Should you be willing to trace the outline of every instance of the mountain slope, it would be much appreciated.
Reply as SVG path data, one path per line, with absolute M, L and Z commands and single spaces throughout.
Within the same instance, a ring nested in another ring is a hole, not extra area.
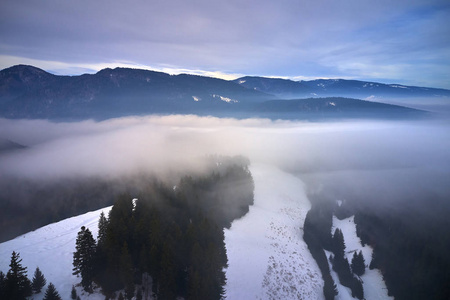
M 248 103 L 272 99 L 275 97 L 256 91 L 247 89 L 229 81 L 213 78 L 182 74 L 174 76 L 164 73 L 145 70 L 121 68 L 102 70 L 95 74 L 86 74 L 79 76 L 56 76 L 34 67 L 30 66 L 19 65 L 0 71 L 0 109 L 2 116 L 13 118 L 38 118 L 77 117 L 84 118 L 89 117 L 100 118 L 136 114 L 161 113 L 189 113 L 206 111 L 218 109 L 242 102 Z
M 225 288 L 227 299 L 323 299 L 322 290 L 323 285 L 319 270 L 303 240 L 300 228 L 303 224 L 306 213 L 310 206 L 301 180 L 276 168 L 265 165 L 255 165 L 250 167 L 252 174 L 255 174 L 255 202 L 247 215 L 233 222 L 230 229 L 225 229 L 225 240 L 229 265 L 226 271 L 227 281 Z M 0 244 L 0 271 L 7 272 L 12 251 L 18 251 L 23 260 L 22 264 L 28 268 L 28 276 L 32 278 L 32 273 L 38 265 L 48 282 L 53 282 L 63 299 L 68 299 L 72 286 L 77 284 L 82 280 L 72 274 L 72 263 L 76 237 L 81 226 L 88 227 L 96 238 L 98 231 L 97 224 L 101 211 L 108 215 L 109 207 L 51 224 L 6 242 Z M 81 294 L 80 286 L 76 288 L 82 299 L 105 299 L 100 293 L 89 294 Z M 43 298 L 43 293 L 33 297 L 38 300 Z
M 0 117 L 13 118 L 80 119 L 105 119 L 133 115 L 164 114 L 190 114 L 245 118 L 252 117 L 266 117 L 274 119 L 295 119 L 323 117 L 373 117 L 380 118 L 417 115 L 418 111 L 385 104 L 339 98 L 308 99 L 287 101 L 280 101 L 275 95 L 281 98 L 298 99 L 302 95 L 312 96 L 350 94 L 360 95 L 362 91 L 379 94 L 387 90 L 415 95 L 419 93 L 445 93 L 450 91 L 433 89 L 407 87 L 343 80 L 319 80 L 307 82 L 296 82 L 288 80 L 257 77 L 246 77 L 233 81 L 187 74 L 175 75 L 146 70 L 122 68 L 104 69 L 94 74 L 86 74 L 78 76 L 56 76 L 31 66 L 19 65 L 0 71 Z
M 382 118 L 380 119 L 389 118 L 420 117 L 426 115 L 426 112 L 401 106 L 369 101 L 348 98 L 334 97 L 327 98 L 313 98 L 290 100 L 278 100 L 268 101 L 255 105 L 255 112 L 263 116 L 273 114 L 283 114 L 287 117 L 298 118 Z
M 231 228 L 224 230 L 226 247 L 229 266 L 226 271 L 227 281 L 225 288 L 227 299 L 323 299 L 323 282 L 319 269 L 302 237 L 303 224 L 310 205 L 304 184 L 300 179 L 275 167 L 261 164 L 254 164 L 250 168 L 255 180 L 255 201 L 249 212 L 240 219 L 233 221 Z M 41 228 L 0 244 L 0 271 L 7 272 L 12 251 L 20 252 L 23 266 L 28 267 L 28 277 L 32 277 L 33 272 L 38 265 L 48 282 L 53 283 L 63 299 L 68 299 L 72 286 L 80 282 L 81 278 L 72 275 L 72 263 L 76 237 L 81 226 L 88 227 L 96 238 L 98 231 L 98 219 L 102 211 L 107 215 L 110 209 L 109 207 L 45 226 Z M 363 277 L 367 299 L 390 299 L 386 294 L 386 289 L 380 273 L 376 270 L 370 270 Z M 349 251 L 360 247 L 355 244 L 360 241 L 356 236 L 354 224 L 345 220 L 346 226 L 335 222 L 344 232 Z M 78 294 L 83 299 L 105 299 L 99 292 L 87 294 L 77 287 Z M 339 285 L 341 292 L 335 299 L 354 299 L 346 297 L 346 288 Z M 44 291 L 32 297 L 37 300 L 44 298 Z M 352 234 L 352 239 L 347 237 Z
M 258 77 L 242 77 L 233 81 L 247 88 L 274 95 L 280 98 L 288 99 L 310 97 L 324 97 L 331 96 L 363 98 L 374 97 L 446 97 L 450 98 L 450 90 L 443 89 L 408 86 L 396 84 L 386 84 L 371 82 L 353 80 L 333 79 L 320 79 L 308 81 L 294 81 L 285 79 Z

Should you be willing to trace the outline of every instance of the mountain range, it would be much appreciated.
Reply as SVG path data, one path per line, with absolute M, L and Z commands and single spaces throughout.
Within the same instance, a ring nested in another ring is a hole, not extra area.
M 346 117 L 395 117 L 416 114 L 420 111 L 404 107 L 342 97 L 365 98 L 372 96 L 413 97 L 450 97 L 450 90 L 392 85 L 350 80 L 330 80 L 296 81 L 259 77 L 244 77 L 231 81 L 208 77 L 184 74 L 176 75 L 146 70 L 124 68 L 104 69 L 94 74 L 85 74 L 77 76 L 64 76 L 54 75 L 33 66 L 18 65 L 0 71 L 0 117 L 13 118 L 80 119 L 102 119 L 132 115 L 161 114 L 189 114 L 242 117 L 297 118 Z
M 292 98 L 318 97 L 326 97 L 333 96 L 358 98 L 362 99 L 381 98 L 390 98 L 423 97 L 438 98 L 446 97 L 450 98 L 450 90 L 434 88 L 410 86 L 395 84 L 387 84 L 354 80 L 334 79 L 320 79 L 308 81 L 295 81 L 284 79 L 247 76 L 234 80 L 235 83 L 248 88 L 274 95 L 279 98 L 289 99 Z

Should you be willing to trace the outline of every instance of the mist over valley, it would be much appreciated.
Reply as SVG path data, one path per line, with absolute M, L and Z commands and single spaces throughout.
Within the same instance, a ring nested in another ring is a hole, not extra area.
M 43 120 L 0 119 L 0 136 L 6 146 L 0 157 L 3 212 L 12 216 L 18 212 L 17 218 L 3 218 L 2 237 L 11 238 L 28 230 L 77 214 L 111 205 L 126 192 L 130 198 L 145 194 L 145 186 L 152 182 L 160 182 L 175 189 L 183 176 L 203 176 L 218 167 L 221 159 L 237 156 L 239 163 L 268 167 L 297 178 L 311 206 L 344 204 L 333 209 L 338 217 L 345 218 L 354 214 L 363 231 L 364 242 L 378 247 L 378 252 L 385 256 L 385 247 L 392 247 L 392 242 L 385 238 L 384 228 L 394 222 L 410 235 L 414 235 L 420 246 L 433 243 L 431 255 L 441 265 L 450 263 L 444 252 L 448 244 L 449 182 L 450 159 L 448 152 L 450 140 L 450 124 L 444 119 L 400 120 L 344 120 L 314 122 L 285 120 L 220 118 L 191 115 L 170 115 L 115 118 L 102 121 L 58 122 Z M 387 269 L 384 274 L 388 286 L 401 300 L 411 283 L 395 283 Z M 426 290 L 433 286 L 433 295 L 446 295 L 440 283 L 435 282 L 424 286 Z M 30 213 L 41 216 L 37 223 L 27 216 L 21 221 L 20 215 L 26 216 Z M 378 267 L 382 269 L 389 260 L 384 257 Z M 371 221 L 382 222 L 376 227 L 367 227 Z M 269 212 L 273 204 L 269 201 L 263 205 Z M 227 185 L 225 189 L 236 190 L 236 185 Z M 437 265 L 430 265 L 428 270 L 432 272 Z M 445 280 L 445 275 L 437 275 L 440 280 Z M 429 234 L 430 229 L 435 234 L 432 239 Z M 426 272 L 415 270 L 405 269 L 409 272 Z M 364 216 L 366 223 L 359 221 Z M 227 193 L 216 191 L 218 195 Z M 304 227 L 300 221 L 297 226 Z
M 326 300 L 450 300 L 450 54 L 450 4 L 448 0 L 374 1 L 287 0 L 283 1 L 105 1 L 27 1 L 1 0 L 0 21 L 0 299 L 35 300 L 67 299 L 94 300 L 279 300 L 309 299 Z

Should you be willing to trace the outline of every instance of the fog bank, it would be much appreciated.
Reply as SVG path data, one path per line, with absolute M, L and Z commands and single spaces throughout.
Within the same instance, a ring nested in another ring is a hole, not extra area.
M 199 159 L 206 155 L 245 155 L 253 163 L 261 163 L 273 165 L 300 176 L 305 180 L 311 194 L 327 191 L 335 197 L 345 197 L 349 196 L 365 198 L 369 192 L 391 200 L 409 194 L 417 194 L 418 190 L 430 192 L 443 196 L 450 195 L 450 152 L 450 123 L 446 121 L 350 121 L 313 123 L 288 121 L 272 121 L 265 119 L 250 119 L 242 120 L 207 117 L 173 115 L 167 116 L 129 117 L 98 122 L 86 121 L 75 123 L 57 123 L 41 120 L 18 120 L 0 119 L 0 140 L 8 140 L 28 148 L 0 153 L 0 172 L 3 177 L 21 177 L 39 180 L 94 176 L 118 177 L 139 172 L 163 173 L 169 170 L 202 169 Z

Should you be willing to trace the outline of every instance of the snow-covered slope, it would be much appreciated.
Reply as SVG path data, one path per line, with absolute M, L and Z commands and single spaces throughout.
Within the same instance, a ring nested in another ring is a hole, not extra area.
M 369 245 L 362 246 L 359 238 L 356 233 L 356 226 L 354 222 L 354 216 L 341 220 L 340 220 L 333 216 L 333 221 L 332 234 L 337 227 L 342 230 L 346 247 L 346 255 L 350 264 L 352 259 L 354 251 L 362 251 L 366 265 L 369 266 L 372 256 L 373 249 Z M 377 269 L 370 270 L 369 268 L 366 268 L 365 274 L 361 276 L 363 283 L 364 295 L 366 299 L 371 300 L 393 299 L 394 298 L 387 295 L 387 289 L 382 278 L 381 272 Z M 339 294 L 336 298 L 336 300 L 352 299 L 350 289 L 338 284 L 338 288 Z M 332 271 L 332 275 L 335 283 L 339 283 L 336 272 Z M 331 254 L 327 251 L 327 258 Z M 331 263 L 330 268 L 331 270 Z
M 271 166 L 263 165 L 253 165 L 251 170 L 255 183 L 255 201 L 248 214 L 242 218 L 233 222 L 231 228 L 225 231 L 225 240 L 229 264 L 226 274 L 227 279 L 226 292 L 227 299 L 323 299 L 323 283 L 320 271 L 302 238 L 303 234 L 302 229 L 306 214 L 311 206 L 306 196 L 303 182 L 296 177 Z M 28 267 L 28 275 L 30 279 L 36 267 L 40 268 L 49 282 L 53 283 L 64 300 L 69 298 L 72 285 L 79 283 L 81 279 L 72 275 L 72 261 L 76 237 L 82 225 L 90 229 L 96 238 L 98 230 L 97 223 L 102 210 L 106 215 L 111 208 L 106 208 L 54 223 L 1 244 L 0 245 L 0 270 L 7 273 L 12 251 L 19 252 L 23 265 Z M 353 218 L 340 221 L 334 218 L 333 225 L 343 230 L 348 252 L 362 248 L 366 262 L 370 262 L 371 252 L 370 248 L 361 246 L 356 235 Z M 367 270 L 363 276 L 366 299 L 387 299 L 385 287 L 378 270 Z M 82 299 L 100 300 L 105 298 L 100 294 L 84 295 L 77 289 Z M 345 291 L 345 287 L 339 286 L 341 292 L 337 299 L 353 299 Z M 45 296 L 43 292 L 33 298 L 39 300 Z M 349 259 L 353 253 L 348 253 Z
M 45 226 L 41 228 L 18 237 L 14 239 L 0 244 L 0 268 L 5 274 L 9 269 L 9 265 L 12 251 L 19 252 L 22 259 L 22 265 L 28 267 L 28 278 L 32 279 L 36 267 L 39 267 L 47 280 L 47 284 L 52 282 L 63 299 L 69 299 L 72 286 L 79 283 L 81 280 L 72 274 L 72 269 L 73 253 L 75 250 L 75 242 L 78 232 L 82 225 L 90 229 L 96 238 L 98 231 L 97 225 L 100 214 L 103 210 L 106 216 L 111 207 L 88 213 Z M 97 294 L 93 294 L 89 296 L 85 294 L 80 294 L 81 290 L 78 289 L 81 299 L 103 300 L 104 296 Z M 46 287 L 39 295 L 33 295 L 33 300 L 38 300 L 43 299 Z
M 225 231 L 225 239 L 229 264 L 226 274 L 227 278 L 226 293 L 227 299 L 323 299 L 323 283 L 319 269 L 302 238 L 303 234 L 302 229 L 307 211 L 310 209 L 310 204 L 305 194 L 304 185 L 298 178 L 273 167 L 258 165 L 250 167 L 255 183 L 255 201 L 248 214 L 241 219 L 234 221 L 230 229 Z

